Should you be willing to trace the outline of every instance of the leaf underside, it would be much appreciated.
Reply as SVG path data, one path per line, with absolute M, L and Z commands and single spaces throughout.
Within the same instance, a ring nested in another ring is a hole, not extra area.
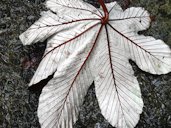
M 46 78 L 54 73 L 53 77 L 43 89 L 39 99 L 38 116 L 42 128 L 72 128 L 77 119 L 78 113 L 88 89 L 92 82 L 95 81 L 95 88 L 96 94 L 102 114 L 111 124 L 113 126 L 119 128 L 133 128 L 138 122 L 143 106 L 140 88 L 131 66 L 129 63 L 129 59 L 134 60 L 141 70 L 154 74 L 164 74 L 171 71 L 171 52 L 169 47 L 161 40 L 157 40 L 150 36 L 138 35 L 138 31 L 146 30 L 150 24 L 150 18 L 148 12 L 140 7 L 133 7 L 129 8 L 124 11 L 121 8 L 116 2 L 106 4 L 109 14 L 109 20 L 107 24 L 102 24 L 101 20 L 104 15 L 103 9 L 98 9 L 80 0 L 47 0 L 46 5 L 50 10 L 42 13 L 42 17 L 31 26 L 27 31 L 20 35 L 20 38 L 24 45 L 29 45 L 36 42 L 43 41 L 48 38 L 47 47 L 41 62 L 37 70 L 30 83 L 30 86 L 37 83 Z

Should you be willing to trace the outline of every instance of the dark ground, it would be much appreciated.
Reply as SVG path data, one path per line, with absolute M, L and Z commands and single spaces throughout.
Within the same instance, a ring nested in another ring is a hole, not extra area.
M 28 90 L 28 83 L 33 75 L 37 67 L 45 47 L 45 43 L 40 43 L 35 45 L 29 46 L 23 46 L 20 41 L 18 37 L 21 33 L 25 31 L 30 25 L 40 17 L 40 11 L 45 10 L 41 0 L 0 0 L 0 128 L 40 128 L 36 114 L 36 111 L 38 103 L 38 99 L 40 92 L 33 92 Z M 139 122 L 136 128 L 171 128 L 171 73 L 166 75 L 158 76 L 151 75 L 140 70 L 139 70 L 135 64 L 133 64 L 135 74 L 138 78 L 139 83 L 142 91 L 143 99 L 145 104 L 144 109 Z M 146 8 L 154 17 L 155 15 L 155 20 L 149 30 L 144 32 L 147 35 L 151 35 L 157 38 L 163 39 L 167 44 L 171 46 L 171 0 L 132 0 L 131 6 L 142 6 Z M 93 84 L 90 89 L 80 112 L 79 119 L 75 125 L 75 128 L 112 128 L 103 117 L 100 113 L 94 90 Z M 122 5 L 124 5 L 121 1 Z

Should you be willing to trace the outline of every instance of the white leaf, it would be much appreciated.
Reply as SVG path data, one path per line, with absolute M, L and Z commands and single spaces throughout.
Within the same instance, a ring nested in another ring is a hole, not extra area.
M 155 74 L 164 74 L 171 71 L 171 50 L 163 41 L 154 39 L 153 37 L 141 35 L 138 34 L 139 31 L 146 30 L 150 24 L 150 17 L 147 11 L 140 7 L 132 7 L 123 11 L 119 5 L 115 2 L 110 3 L 105 5 L 103 0 L 98 0 L 102 7 L 98 9 L 80 0 L 47 0 L 46 5 L 51 11 L 43 12 L 42 17 L 36 22 L 25 32 L 20 37 L 23 44 L 27 45 L 48 39 L 47 46 L 42 60 L 37 70 L 30 83 L 30 86 L 37 83 L 46 78 L 54 73 L 53 77 L 43 89 L 39 99 L 38 116 L 42 128 L 72 128 L 74 123 L 76 122 L 79 110 L 89 87 L 94 80 L 96 94 L 102 114 L 111 124 L 113 126 L 117 128 L 131 128 L 135 127 L 139 120 L 143 107 L 143 102 L 141 97 L 141 93 L 139 85 L 128 59 L 134 60 L 141 70 Z

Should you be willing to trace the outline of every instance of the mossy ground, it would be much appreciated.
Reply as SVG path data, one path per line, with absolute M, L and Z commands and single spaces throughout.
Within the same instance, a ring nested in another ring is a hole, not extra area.
M 25 31 L 30 25 L 40 17 L 40 11 L 45 10 L 45 9 L 42 3 L 45 0 L 1 0 L 0 3 L 0 128 L 40 128 L 36 114 L 37 115 L 36 111 L 38 103 L 38 99 L 40 92 L 33 92 L 28 90 L 28 83 L 35 71 L 42 55 L 45 47 L 45 43 L 41 43 L 30 46 L 23 46 L 20 41 L 18 37 L 21 33 Z M 132 63 L 142 91 L 142 94 L 145 105 L 141 118 L 136 128 L 171 128 L 171 74 L 156 76 L 143 72 L 133 63 Z M 170 0 L 132 0 L 131 6 L 141 6 L 146 8 L 155 18 L 150 29 L 144 32 L 142 32 L 146 35 L 151 35 L 157 38 L 163 39 L 167 44 L 171 46 L 171 4 Z M 83 105 L 80 112 L 79 119 L 75 125 L 75 128 L 112 128 L 109 124 L 103 117 L 100 113 L 94 90 L 94 86 L 92 85 L 88 92 Z M 86 0 L 92 3 L 96 3 L 92 0 Z M 123 0 L 119 3 L 122 3 Z

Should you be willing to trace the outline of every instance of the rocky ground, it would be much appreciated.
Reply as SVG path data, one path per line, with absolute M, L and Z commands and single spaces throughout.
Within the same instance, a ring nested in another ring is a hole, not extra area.
M 45 46 L 45 42 L 36 44 L 31 46 L 23 46 L 20 41 L 18 37 L 21 33 L 25 31 L 30 25 L 40 17 L 40 12 L 45 9 L 43 4 L 44 0 L 0 0 L 0 128 L 38 128 L 40 127 L 38 122 L 37 113 L 36 113 L 40 91 L 28 91 L 28 84 L 35 71 L 37 67 L 44 50 Z M 133 63 L 131 62 L 135 70 L 135 74 L 138 78 L 142 92 L 143 99 L 145 104 L 144 109 L 139 122 L 136 128 L 171 128 L 171 73 L 166 75 L 156 76 L 143 72 Z M 146 35 L 151 35 L 157 38 L 163 39 L 167 44 L 171 46 L 171 0 L 132 0 L 131 6 L 140 6 L 144 7 L 155 17 L 151 27 L 148 31 L 142 32 Z M 88 92 L 81 110 L 79 116 L 78 120 L 74 127 L 75 128 L 113 128 L 109 124 L 103 117 L 100 113 L 94 90 L 94 85 L 92 85 Z M 88 2 L 98 5 L 95 1 L 91 0 L 87 0 Z M 124 5 L 123 1 L 119 1 L 124 8 L 125 4 Z

